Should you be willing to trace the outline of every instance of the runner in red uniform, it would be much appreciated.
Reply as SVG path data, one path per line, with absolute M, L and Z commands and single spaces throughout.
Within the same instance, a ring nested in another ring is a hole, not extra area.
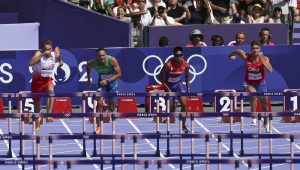
M 189 77 L 189 71 L 190 65 L 183 60 L 184 56 L 182 47 L 175 47 L 173 51 L 174 55 L 174 59 L 171 60 L 164 64 L 164 65 L 160 73 L 159 78 L 162 84 L 165 88 L 166 93 L 167 92 L 190 92 L 189 83 L 190 78 Z M 187 112 L 186 101 L 186 96 L 180 96 L 178 98 L 181 104 L 181 112 Z M 176 97 L 171 97 L 170 100 L 170 112 L 175 112 L 175 107 L 174 98 Z M 189 131 L 186 126 L 186 116 L 185 114 L 182 121 L 183 125 L 183 129 L 182 129 L 185 133 L 189 133 Z M 181 79 L 181 75 L 185 72 L 185 76 L 186 86 L 184 85 L 182 80 Z M 186 89 L 187 86 L 187 91 Z
M 36 51 L 35 55 L 32 58 L 29 63 L 29 66 L 33 66 L 32 80 L 31 85 L 31 93 L 54 93 L 54 86 L 52 82 L 51 78 L 53 75 L 53 70 L 55 63 L 56 59 L 59 59 L 59 63 L 61 67 L 63 65 L 63 61 L 61 59 L 61 55 L 60 48 L 56 47 L 54 53 L 52 50 L 52 43 L 50 40 L 46 39 L 42 42 L 42 51 Z M 33 97 L 34 105 L 34 113 L 40 113 L 41 109 L 41 97 Z M 54 101 L 54 97 L 48 97 L 47 100 L 47 113 L 52 113 Z M 36 131 L 38 131 L 40 127 L 40 122 L 42 121 L 42 117 L 40 120 L 36 122 Z M 53 118 L 48 117 L 46 122 L 53 122 Z
M 239 49 L 235 50 L 230 54 L 228 56 L 230 59 L 235 60 L 236 58 L 235 54 L 236 55 L 240 56 L 243 60 L 246 66 L 246 73 L 244 87 L 246 92 L 267 92 L 267 89 L 265 79 L 265 69 L 270 73 L 274 72 L 273 71 L 273 70 L 268 57 L 264 56 L 262 52 L 260 52 L 261 48 L 261 45 L 259 41 L 253 41 L 251 44 L 251 49 L 252 53 L 250 54 L 243 51 Z M 267 105 L 268 103 L 268 97 L 266 96 L 257 96 L 257 97 L 262 107 L 262 111 L 267 113 L 268 109 Z M 255 112 L 257 107 L 256 102 L 256 96 L 250 96 L 250 98 L 251 112 Z M 265 117 L 264 120 L 264 128 L 265 126 L 267 132 L 269 132 L 269 126 L 267 121 L 267 117 Z M 253 117 L 252 124 L 250 125 L 255 126 L 256 126 L 256 117 Z

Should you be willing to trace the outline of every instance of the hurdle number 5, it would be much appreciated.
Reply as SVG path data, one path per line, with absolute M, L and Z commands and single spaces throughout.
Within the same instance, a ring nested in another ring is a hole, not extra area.
M 165 99 L 163 97 L 159 97 L 159 106 L 162 107 L 162 111 L 166 111 L 166 106 Z M 154 102 L 155 104 L 153 105 L 157 106 L 156 105 L 157 100 L 155 98 Z M 157 109 L 158 110 L 155 106 L 154 109 Z
M 291 97 L 290 100 L 291 101 L 293 102 L 293 111 L 297 110 L 298 109 L 297 106 L 297 96 L 293 96 L 295 97 Z
M 230 105 L 230 101 L 229 97 L 224 97 L 220 98 L 220 105 L 223 106 L 220 112 L 227 111 L 229 111 L 230 110 L 229 105 Z

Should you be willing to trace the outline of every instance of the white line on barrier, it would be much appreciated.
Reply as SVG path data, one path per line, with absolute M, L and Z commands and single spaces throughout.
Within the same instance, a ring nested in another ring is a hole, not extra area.
M 18 158 L 16 158 L 16 156 L 14 152 L 13 151 L 12 149 L 12 157 L 16 159 L 14 160 L 18 160 Z M 9 148 L 9 144 L 7 140 L 4 140 L 5 144 L 6 144 L 7 148 Z M 2 130 L 0 127 L 0 134 L 3 135 L 4 135 Z M 18 166 L 19 168 L 23 168 L 22 167 L 19 163 Z
M 70 135 L 74 135 L 73 134 L 72 132 L 64 121 L 63 119 L 60 119 L 61 122 L 66 129 L 70 134 Z M 76 139 L 74 139 L 74 140 L 80 148 L 81 149 L 83 149 L 83 147 L 80 142 Z M 99 167 L 95 164 L 92 165 L 97 169 L 99 169 Z M 86 154 L 89 159 L 90 157 L 90 156 L 87 152 Z M 91 158 L 90 160 L 92 160 Z
M 138 133 L 142 134 L 142 132 L 137 128 L 139 127 L 136 127 L 134 123 L 129 119 L 126 120 L 133 126 L 133 127 Z M 158 149 L 147 139 L 144 140 L 155 150 Z M 171 164 L 167 164 L 173 169 L 175 169 L 175 166 Z M 160 154 L 160 158 L 161 156 L 164 160 L 165 159 L 164 155 L 161 153 Z
M 211 133 L 206 127 L 195 118 L 195 122 L 205 130 L 206 132 Z M 230 150 L 222 141 L 221 144 L 225 149 L 229 151 Z M 234 153 L 233 152 L 234 156 L 234 157 L 239 158 L 241 158 L 239 156 Z M 216 139 L 212 133 L 212 137 L 217 141 L 217 137 Z M 247 164 L 243 162 L 243 164 L 247 167 L 249 166 Z

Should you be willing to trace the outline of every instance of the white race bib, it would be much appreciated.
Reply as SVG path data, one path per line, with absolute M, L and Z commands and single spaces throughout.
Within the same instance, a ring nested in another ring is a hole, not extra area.
M 53 73 L 53 69 L 51 70 L 41 70 L 41 76 L 44 77 L 52 77 Z
M 182 76 L 177 76 L 179 77 L 170 77 L 168 78 L 168 82 L 172 83 L 176 83 L 176 82 L 180 81 L 181 77 Z
M 260 72 L 258 73 L 250 73 L 249 71 L 248 75 L 248 79 L 251 80 L 258 80 L 262 79 L 262 76 Z
M 102 76 L 101 74 L 101 79 L 104 80 L 106 80 L 112 77 L 114 75 L 112 74 L 103 74 Z

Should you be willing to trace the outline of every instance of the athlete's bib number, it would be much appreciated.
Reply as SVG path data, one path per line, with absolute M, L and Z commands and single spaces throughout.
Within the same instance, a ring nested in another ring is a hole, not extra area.
M 261 73 L 248 73 L 248 79 L 251 80 L 258 80 L 262 79 L 262 77 Z
M 52 77 L 53 73 L 53 70 L 41 70 L 41 76 L 44 77 Z
M 103 74 L 102 76 L 101 74 L 101 79 L 104 80 L 106 80 L 112 77 L 114 75 L 112 74 Z
M 176 77 L 170 77 L 168 78 L 168 82 L 172 83 L 176 83 L 176 82 L 180 81 L 181 76 L 180 78 L 180 76 Z

